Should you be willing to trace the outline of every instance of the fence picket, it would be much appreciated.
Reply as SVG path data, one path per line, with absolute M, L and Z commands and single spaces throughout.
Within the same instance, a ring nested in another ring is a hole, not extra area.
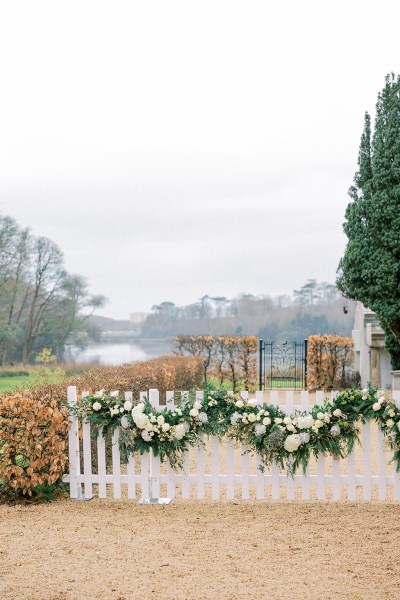
M 89 422 L 82 422 L 83 446 L 83 455 L 84 477 L 84 495 L 85 499 L 90 499 L 93 497 L 92 480 L 92 467 L 91 444 L 91 427 Z
M 382 501 L 386 499 L 386 465 L 385 442 L 384 435 L 381 429 L 378 427 L 378 499 Z
M 234 445 L 233 440 L 228 439 L 226 443 L 226 491 L 227 499 L 230 500 L 234 499 Z
M 80 474 L 80 459 L 79 436 L 79 422 L 77 417 L 72 415 L 68 417 L 70 422 L 69 431 L 69 465 L 70 497 L 73 499 L 78 499 L 82 497 L 82 492 L 81 485 L 78 481 L 78 477 Z M 72 408 L 77 404 L 77 391 L 75 386 L 69 386 L 67 390 L 67 399 L 68 405 Z
M 197 486 L 196 484 L 197 499 L 204 499 L 205 497 L 205 453 L 203 444 L 201 444 L 196 448 L 197 456 Z M 202 434 L 200 442 L 204 442 L 204 437 Z
M 119 428 L 114 430 L 112 437 L 112 450 L 113 488 L 113 495 L 115 499 L 121 499 L 121 466 L 119 444 Z
M 371 428 L 369 422 L 365 422 L 362 426 L 362 441 L 363 463 L 363 500 L 371 500 Z
M 97 446 L 98 468 L 98 496 L 103 499 L 107 497 L 106 482 L 106 463 L 105 444 L 105 440 L 103 436 L 103 431 L 102 427 L 99 431 L 97 439 Z
M 241 472 L 242 494 L 242 499 L 247 500 L 250 498 L 250 494 L 249 463 L 249 458 L 248 449 L 246 445 L 241 445 Z
M 210 439 L 211 443 L 211 465 L 212 487 L 212 499 L 216 500 L 220 498 L 220 490 L 219 467 L 219 444 L 218 440 L 219 439 L 212 435 Z

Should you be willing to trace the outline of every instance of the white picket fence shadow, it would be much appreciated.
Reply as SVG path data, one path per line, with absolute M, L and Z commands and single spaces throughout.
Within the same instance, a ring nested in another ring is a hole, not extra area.
M 169 498 L 228 500 L 240 499 L 277 500 L 367 500 L 400 500 L 400 475 L 391 461 L 392 453 L 385 448 L 384 437 L 374 422 L 361 425 L 361 447 L 357 446 L 348 458 L 341 460 L 324 457 L 311 461 L 307 473 L 297 472 L 293 478 L 275 464 L 263 472 L 258 468 L 261 463 L 260 457 L 250 455 L 245 446 L 236 447 L 230 439 L 220 443 L 216 437 L 204 438 L 204 446 L 189 449 L 185 457 L 182 472 L 175 472 L 168 463 L 160 464 L 160 459 L 149 454 L 131 456 L 128 465 L 121 465 L 119 446 L 119 429 L 115 430 L 111 442 L 111 456 L 106 460 L 106 441 L 101 434 L 94 441 L 89 423 L 80 423 L 77 417 L 70 417 L 69 444 L 69 473 L 62 479 L 70 484 L 70 497 L 74 499 L 98 497 L 104 499 L 111 496 L 115 499 L 143 500 L 165 496 Z M 273 390 L 266 392 L 255 392 L 258 403 L 279 404 L 280 408 L 289 414 L 296 410 L 310 410 L 310 394 L 305 391 L 298 393 L 290 390 L 282 393 Z M 141 397 L 147 396 L 154 408 L 160 407 L 158 390 L 141 393 Z M 68 387 L 68 401 L 71 406 L 77 402 L 76 388 Z M 325 396 L 324 392 L 315 392 L 315 404 L 322 404 Z M 173 406 L 174 392 L 166 392 L 166 405 Z M 132 392 L 125 392 L 126 399 L 132 399 Z M 93 461 L 98 466 L 93 472 Z M 197 392 L 200 400 L 203 393 Z M 395 398 L 398 405 L 400 398 Z

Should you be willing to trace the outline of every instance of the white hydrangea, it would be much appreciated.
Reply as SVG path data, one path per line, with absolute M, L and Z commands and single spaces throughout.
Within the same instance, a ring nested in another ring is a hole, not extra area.
M 241 416 L 239 412 L 235 411 L 231 416 L 231 417 L 230 421 L 232 425 L 236 425 L 237 424 L 240 419 L 241 421 Z
M 208 417 L 206 413 L 204 412 L 199 412 L 197 419 L 203 424 L 208 422 Z
M 142 403 L 138 403 L 137 405 L 133 407 L 132 412 L 132 417 L 134 412 L 137 413 L 143 413 L 145 409 L 145 405 Z
M 309 442 L 310 440 L 310 434 L 307 432 L 301 432 L 299 435 L 301 443 L 301 444 L 305 444 Z
M 142 437 L 144 441 L 149 442 L 151 441 L 152 437 L 151 433 L 149 431 L 145 430 L 144 429 L 141 433 L 141 437 Z
M 140 429 L 144 429 L 149 425 L 149 421 L 148 416 L 140 412 L 134 413 L 134 411 L 132 411 L 132 418 L 136 426 Z
M 123 415 L 121 418 L 121 425 L 124 429 L 128 429 L 130 426 L 130 424 L 129 420 L 126 415 Z
M 264 435 L 266 432 L 266 426 L 260 423 L 258 424 L 256 424 L 254 429 L 255 433 L 256 436 Z
M 299 447 L 301 443 L 301 439 L 299 434 L 290 434 L 292 435 L 288 435 L 284 443 L 284 449 L 290 453 L 291 453 L 297 450 Z
M 158 425 L 162 425 L 165 421 L 164 417 L 163 415 L 159 415 L 156 420 L 158 424 Z
M 183 423 L 182 423 L 175 426 L 174 425 L 173 432 L 173 437 L 178 440 L 181 440 L 184 436 L 186 432 L 185 433 L 185 428 Z
M 297 427 L 300 429 L 307 429 L 313 426 L 314 424 L 314 420 L 311 414 L 308 414 L 303 416 L 299 416 L 297 420 Z
M 198 409 L 196 410 L 200 410 L 202 405 L 201 404 L 199 401 L 196 401 L 193 406 L 193 408 Z
M 171 425 L 168 423 L 163 423 L 161 427 L 162 427 L 162 431 L 165 433 L 169 431 L 171 429 Z
M 330 432 L 333 437 L 337 437 L 340 435 L 341 429 L 340 431 L 340 426 L 337 424 L 336 424 L 331 427 Z
M 132 402 L 130 400 L 126 400 L 123 405 L 125 410 L 126 411 L 128 412 L 132 410 Z

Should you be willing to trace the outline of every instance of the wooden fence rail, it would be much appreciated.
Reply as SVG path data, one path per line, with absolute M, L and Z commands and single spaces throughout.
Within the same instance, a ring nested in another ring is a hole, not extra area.
M 170 498 L 195 499 L 232 500 L 236 498 L 266 500 L 293 499 L 344 500 L 400 500 L 400 476 L 391 460 L 391 454 L 385 447 L 384 436 L 375 423 L 369 422 L 361 426 L 361 447 L 356 447 L 350 456 L 343 460 L 321 457 L 316 461 L 311 460 L 306 474 L 299 472 L 293 477 L 289 476 L 275 464 L 263 472 L 259 468 L 261 462 L 260 457 L 248 454 L 246 446 L 236 447 L 230 439 L 220 443 L 216 437 L 204 438 L 204 445 L 191 449 L 186 453 L 182 471 L 177 473 L 168 464 L 160 464 L 159 458 L 149 454 L 131 456 L 127 465 L 121 465 L 119 446 L 119 429 L 115 430 L 111 440 L 107 440 L 100 434 L 97 438 L 93 437 L 89 423 L 81 423 L 77 417 L 71 416 L 69 436 L 69 473 L 63 479 L 70 484 L 70 497 L 90 499 L 95 495 L 103 499 L 108 497 L 146 500 L 152 497 L 158 498 L 162 494 Z M 280 394 L 276 389 L 266 392 L 255 392 L 258 403 L 279 404 L 281 409 L 289 414 L 296 410 L 310 410 L 312 399 L 315 404 L 323 404 L 324 392 L 316 392 L 313 396 L 306 391 L 298 393 L 290 390 Z M 154 407 L 158 409 L 160 400 L 157 389 L 141 393 L 141 397 L 147 396 Z M 68 403 L 73 406 L 77 401 L 77 389 L 71 386 L 68 390 Z M 174 392 L 166 392 L 166 404 L 173 406 Z M 126 392 L 125 399 L 132 399 L 132 392 Z

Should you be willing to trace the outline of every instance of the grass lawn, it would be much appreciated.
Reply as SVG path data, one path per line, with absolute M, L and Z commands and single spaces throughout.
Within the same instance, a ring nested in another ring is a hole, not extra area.
M 11 391 L 19 387 L 25 387 L 29 386 L 29 381 L 30 379 L 29 375 L 21 375 L 23 376 L 0 377 L 0 393 L 3 392 Z

